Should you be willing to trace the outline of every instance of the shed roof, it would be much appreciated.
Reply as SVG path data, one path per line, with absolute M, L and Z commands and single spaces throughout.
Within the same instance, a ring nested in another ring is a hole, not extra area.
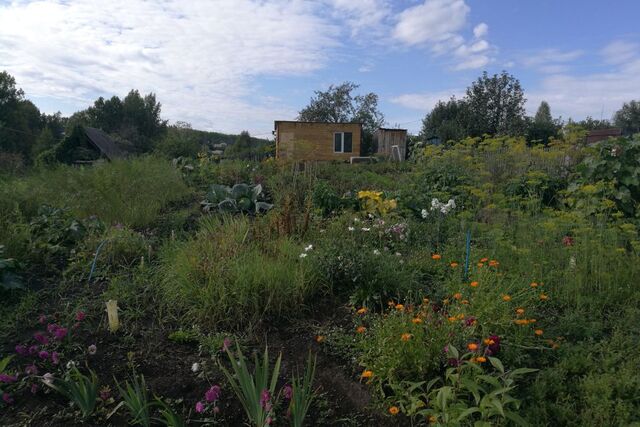
M 278 123 L 293 123 L 314 124 L 328 124 L 335 125 L 350 124 L 354 124 L 363 125 L 363 122 L 341 122 L 319 121 L 308 121 L 288 120 L 278 120 L 274 121 L 274 127 L 275 125 L 276 127 Z
M 622 134 L 622 129 L 618 128 L 609 128 L 607 129 L 601 129 L 593 130 L 589 131 L 588 136 L 618 136 Z
M 407 129 L 395 128 L 387 128 L 379 127 L 378 130 L 387 131 L 400 131 L 407 132 Z
M 126 153 L 117 146 L 114 140 L 101 130 L 96 128 L 88 127 L 84 127 L 84 130 L 90 142 L 103 154 L 110 160 L 118 158 L 122 158 L 126 156 Z

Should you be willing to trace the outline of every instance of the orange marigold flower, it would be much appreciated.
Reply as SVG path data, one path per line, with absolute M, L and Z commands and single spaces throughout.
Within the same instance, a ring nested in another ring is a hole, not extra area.
M 357 310 L 357 314 L 364 314 L 368 312 L 367 308 L 363 307 Z
M 484 356 L 480 356 L 475 358 L 476 362 L 481 363 L 483 363 L 487 361 L 487 360 Z
M 404 305 L 402 304 L 397 304 L 395 307 L 395 309 L 399 311 L 403 311 L 404 309 Z
M 462 313 L 460 314 L 459 314 L 455 317 L 459 320 L 463 320 L 465 317 L 466 316 Z
M 360 327 L 357 327 L 356 332 L 361 334 L 365 332 L 366 331 L 366 327 L 362 326 L 358 326 Z
M 478 281 L 472 281 L 470 284 L 470 286 L 476 288 L 474 287 L 478 287 L 479 283 Z
M 461 303 L 461 304 L 466 305 L 470 304 L 469 303 L 469 301 L 465 299 L 466 300 L 462 300 Z
M 543 331 L 542 329 L 537 329 L 534 331 L 535 335 L 540 336 L 542 336 L 544 332 Z
M 530 323 L 536 323 L 536 319 L 534 318 L 530 319 L 527 321 Z
M 325 339 L 326 338 L 322 335 L 317 335 L 315 339 L 317 341 L 315 342 L 322 343 Z
M 541 301 L 545 301 L 548 300 L 549 296 L 543 293 L 539 295 L 541 296 L 539 297 Z
M 361 378 L 371 378 L 373 375 L 373 371 L 369 370 L 364 370 L 361 375 Z
M 459 293 L 456 293 L 453 295 L 454 299 L 459 300 L 462 298 L 462 294 L 458 292 Z
M 497 267 L 499 264 L 500 263 L 496 260 L 493 260 L 489 261 L 489 266 L 493 267 Z
M 454 322 L 458 319 L 454 316 L 450 316 L 452 317 L 448 317 L 448 321 L 450 322 Z
M 503 301 L 507 302 L 511 301 L 511 296 L 507 295 L 503 295 L 502 298 Z
M 439 260 L 441 259 L 441 255 L 436 253 L 431 256 L 431 258 L 434 260 Z
M 416 317 L 412 319 L 412 323 L 414 324 L 418 324 L 423 323 L 423 321 L 420 317 Z
M 401 336 L 401 340 L 407 342 L 405 341 L 409 341 L 412 337 L 412 334 L 408 333 L 403 333 Z
M 525 312 L 526 311 L 522 308 L 518 308 L 517 307 L 516 312 L 519 315 L 523 315 Z
M 455 268 L 458 267 L 459 263 L 458 265 L 458 262 L 454 262 L 456 261 L 452 262 L 451 261 L 450 266 L 451 268 Z
M 467 345 L 467 348 L 471 351 L 476 351 L 478 349 L 478 345 L 477 344 L 472 342 Z
M 535 288 L 539 287 L 538 286 L 538 283 L 534 282 L 533 281 L 530 285 L 530 287 Z
M 480 262 L 483 263 L 487 262 L 489 259 L 490 258 L 484 257 L 480 259 Z
M 483 343 L 488 346 L 491 345 L 495 344 L 495 341 L 489 338 L 487 338 L 483 340 Z
M 399 408 L 395 406 L 391 406 L 388 410 L 390 414 L 395 416 L 396 415 L 399 413 Z
M 481 262 L 476 265 L 480 268 L 482 268 L 484 265 L 484 263 Z
M 515 319 L 514 322 L 518 325 L 526 325 L 530 322 L 526 319 Z

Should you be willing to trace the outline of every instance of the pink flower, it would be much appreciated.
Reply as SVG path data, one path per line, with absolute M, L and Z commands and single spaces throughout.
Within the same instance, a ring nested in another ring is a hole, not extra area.
M 573 246 L 574 242 L 574 239 L 570 236 L 564 236 L 562 239 L 562 244 L 565 246 Z
M 37 354 L 39 350 L 39 346 L 35 345 L 33 345 L 29 347 L 28 351 L 29 355 L 33 355 Z
M 25 373 L 29 375 L 37 375 L 38 373 L 38 368 L 34 365 L 36 364 L 31 364 L 33 365 L 28 365 L 25 369 Z
M 4 402 L 8 405 L 10 405 L 14 403 L 14 399 L 8 394 L 10 393 L 5 392 L 2 397 Z
M 223 346 L 222 347 L 223 351 L 228 351 L 232 343 L 231 339 L 227 337 L 226 337 L 223 342 Z
M 272 417 L 269 416 L 265 421 L 267 425 L 271 425 L 273 421 Z
M 68 331 L 67 328 L 59 327 L 59 328 L 55 330 L 54 334 L 57 340 L 63 340 L 66 336 Z
M 88 347 L 88 353 L 91 355 L 95 355 L 97 351 L 97 346 L 94 344 L 93 344 Z
M 54 351 L 54 352 L 51 353 L 51 360 L 54 365 L 60 364 L 59 363 L 59 353 Z
M 80 321 L 79 322 L 84 320 L 86 316 L 86 313 L 83 311 L 78 311 L 76 314 L 76 318 L 75 316 L 76 321 Z
M 220 412 L 220 408 L 218 406 L 214 406 L 213 408 L 213 412 L 216 414 L 218 414 Z
M 38 385 L 34 383 L 33 385 L 32 383 L 30 390 L 32 394 L 36 394 L 39 389 Z
M 38 332 L 33 335 L 33 338 L 41 344 L 44 345 L 48 344 L 49 341 L 48 338 L 41 333 L 39 332 Z
M 199 401 L 198 401 L 195 406 L 195 411 L 198 413 L 203 413 L 205 409 L 205 406 L 203 402 Z
M 45 324 L 47 319 L 47 316 L 43 314 L 42 313 L 39 317 L 39 323 L 41 324 Z
M 18 355 L 22 356 L 26 356 L 28 353 L 28 351 L 25 345 L 16 345 L 15 347 L 15 351 Z
M 13 376 L 6 374 L 2 373 L 1 375 L 0 373 L 0 383 L 12 383 L 16 381 L 17 380 L 17 376 Z
M 270 402 L 271 398 L 271 395 L 269 391 L 270 390 L 264 389 L 261 394 L 260 403 L 261 407 L 267 410 L 267 411 L 270 410 L 271 406 Z
M 51 334 L 55 333 L 55 332 L 59 327 L 57 324 L 51 323 L 47 325 L 47 331 Z
M 293 395 L 293 390 L 291 385 L 288 384 L 283 387 L 283 397 L 287 400 L 291 400 L 291 399 Z
M 41 350 L 38 355 L 41 358 L 39 359 L 45 360 L 49 358 L 49 352 L 44 350 Z
M 205 394 L 205 399 L 207 402 L 211 402 L 216 401 L 219 399 L 220 395 L 220 390 L 221 392 L 220 386 L 216 385 L 213 385 Z

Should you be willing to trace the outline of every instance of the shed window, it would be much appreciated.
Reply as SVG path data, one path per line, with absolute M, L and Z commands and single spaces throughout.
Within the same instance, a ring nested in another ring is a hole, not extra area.
M 335 132 L 334 135 L 334 152 L 339 153 L 352 153 L 352 132 Z

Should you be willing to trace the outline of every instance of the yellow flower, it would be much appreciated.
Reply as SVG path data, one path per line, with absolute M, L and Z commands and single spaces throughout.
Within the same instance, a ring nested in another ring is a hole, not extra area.
M 395 406 L 391 406 L 388 410 L 390 414 L 395 416 L 396 415 L 399 413 L 399 408 Z
M 511 301 L 511 296 L 507 295 L 503 295 L 502 298 L 503 301 L 507 302 Z
M 429 302 L 429 298 L 425 298 L 427 297 L 423 298 L 423 304 L 428 304 Z
M 325 338 L 323 335 L 317 335 L 315 339 L 316 341 L 316 342 L 320 343 L 324 342 Z
M 549 299 L 548 295 L 544 294 L 545 293 L 541 293 L 539 298 L 540 298 L 541 301 L 545 301 Z
M 364 370 L 361 375 L 361 378 L 371 378 L 373 375 L 373 371 L 369 370 Z
M 461 304 L 466 305 L 470 304 L 469 303 L 469 301 L 465 299 L 466 300 L 462 300 L 461 303 Z
M 357 309 L 357 314 L 364 314 L 368 312 L 367 308 L 363 307 L 358 310 Z
M 409 341 L 412 337 L 412 335 L 408 333 L 403 333 L 401 336 L 401 340 L 405 342 Z
M 454 261 L 455 262 L 451 262 L 450 265 L 451 268 L 455 268 L 458 267 L 459 264 L 458 263 Z
M 535 335 L 540 336 L 542 336 L 544 332 L 543 331 L 542 329 L 537 329 L 534 331 Z
M 458 320 L 463 320 L 465 317 L 465 315 L 461 313 L 462 314 L 459 314 L 456 316 Z
M 534 282 L 533 281 L 530 285 L 530 287 L 535 288 L 539 287 L 538 286 L 538 283 Z
M 404 309 L 404 305 L 402 304 L 397 304 L 395 307 L 395 309 L 399 311 L 403 311 Z
M 412 319 L 412 323 L 414 324 L 418 324 L 423 323 L 423 320 L 420 318 L 418 317 L 416 317 Z
M 428 421 L 431 424 L 435 424 L 437 422 L 437 418 L 436 417 L 432 415 L 433 416 L 429 416 Z
M 454 322 L 458 319 L 454 316 L 450 316 L 452 317 L 448 317 L 448 321 L 450 322 Z
M 489 262 L 489 266 L 494 267 L 498 267 L 499 263 L 497 260 L 492 260 L 490 261 Z
M 478 349 L 478 345 L 477 344 L 472 342 L 467 345 L 467 348 L 471 351 L 476 351 Z
M 362 326 L 358 326 L 360 327 L 357 327 L 356 332 L 360 334 L 364 333 L 366 331 L 366 327 Z
M 441 255 L 436 253 L 431 256 L 431 258 L 434 260 L 439 260 L 441 259 Z
M 454 299 L 459 300 L 462 298 L 462 294 L 458 292 L 459 293 L 456 293 L 453 295 Z
M 473 280 L 470 284 L 470 286 L 476 288 L 474 287 L 478 287 L 479 283 L 480 282 L 474 281 Z
M 487 338 L 483 340 L 483 343 L 488 346 L 489 345 L 491 345 L 495 343 L 495 341 L 489 338 Z
M 475 358 L 476 362 L 481 363 L 487 362 L 486 361 L 487 359 L 485 357 L 481 356 Z
M 482 268 L 484 265 L 484 263 L 481 262 L 476 265 L 480 268 Z
M 443 304 L 446 305 L 450 304 L 448 303 L 450 302 L 448 298 L 447 298 L 443 300 Z
M 523 315 L 525 312 L 526 311 L 522 308 L 518 308 L 517 307 L 516 312 L 519 315 Z

